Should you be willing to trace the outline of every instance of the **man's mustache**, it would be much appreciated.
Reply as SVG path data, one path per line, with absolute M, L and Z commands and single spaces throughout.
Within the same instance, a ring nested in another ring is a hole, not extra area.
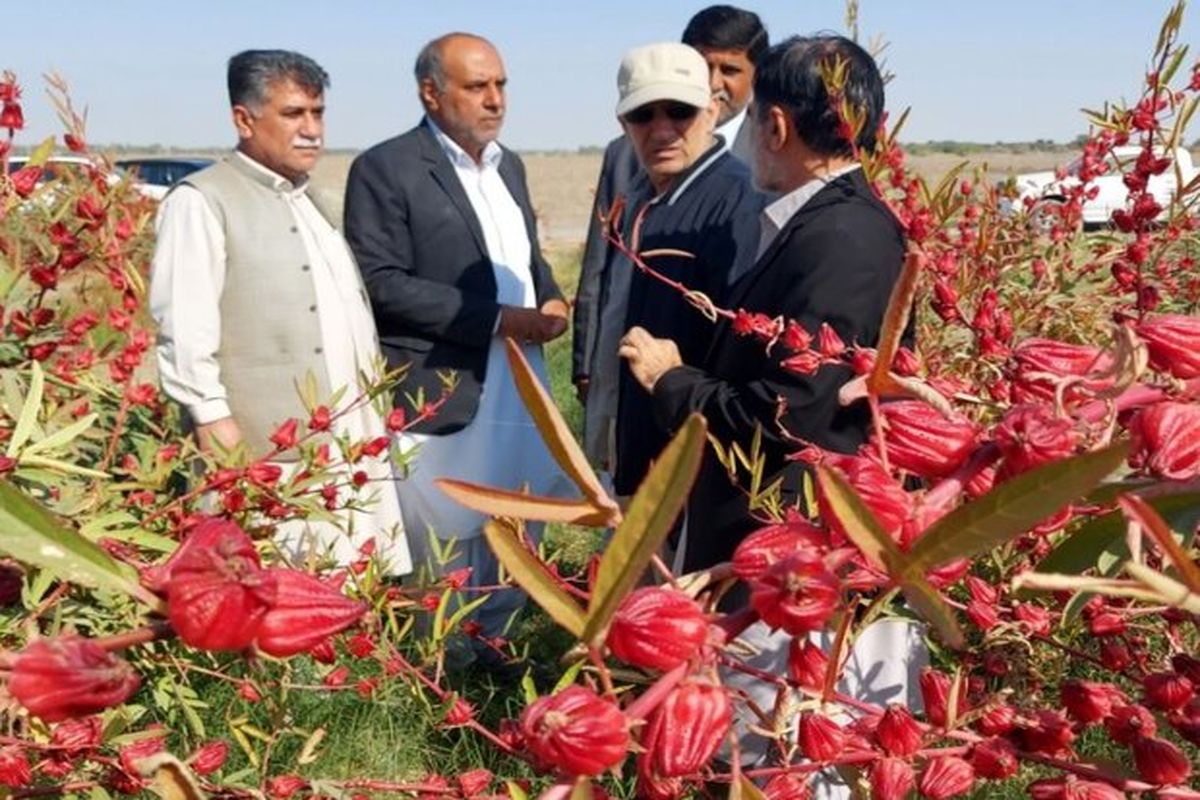
M 731 99 L 729 94 L 726 90 L 723 89 L 715 91 L 712 96 L 714 100 L 722 102 L 727 102 Z
M 293 139 L 292 144 L 293 147 L 302 148 L 320 148 L 323 144 L 322 138 L 313 138 L 298 136 Z

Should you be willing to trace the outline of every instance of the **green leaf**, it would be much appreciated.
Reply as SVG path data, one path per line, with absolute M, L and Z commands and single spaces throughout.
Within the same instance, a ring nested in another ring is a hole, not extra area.
M 595 474 L 554 402 L 526 360 L 520 347 L 510 338 L 505 341 L 508 359 L 519 394 L 554 459 L 579 488 L 583 494 L 597 506 L 607 509 L 620 516 L 616 503 L 610 498 Z
M 54 152 L 56 141 L 54 136 L 48 136 L 39 144 L 30 154 L 26 163 L 29 166 L 43 166 Z
M 947 646 L 954 649 L 960 649 L 965 645 L 965 640 L 954 614 L 938 592 L 920 575 L 906 577 L 900 585 L 906 601 L 921 617 L 930 623 Z
M 0 481 L 0 550 L 19 561 L 44 569 L 65 581 L 125 593 L 153 607 L 160 606 L 160 600 L 139 584 L 133 569 L 112 559 L 104 550 L 75 531 L 62 525 L 48 510 L 6 481 Z
M 1103 554 L 1107 551 L 1122 562 L 1130 555 L 1124 539 L 1126 524 L 1123 515 L 1117 510 L 1084 522 L 1078 529 L 1064 537 L 1052 552 L 1037 565 L 1036 571 L 1045 573 L 1078 574 L 1095 567 Z M 1145 498 L 1147 503 L 1168 520 L 1172 527 L 1187 534 L 1200 524 L 1200 492 L 1193 492 Z
M 819 487 L 834 515 L 851 540 L 874 566 L 893 575 L 899 572 L 902 567 L 904 557 L 895 543 L 882 528 L 874 515 L 840 472 L 818 464 L 817 477 Z
M 493 552 L 516 581 L 551 618 L 574 636 L 578 637 L 584 632 L 585 620 L 583 610 L 547 571 L 535 555 L 522 544 L 512 523 L 506 520 L 492 520 L 484 524 L 483 532 Z
M 568 499 L 544 497 L 518 492 L 499 489 L 454 479 L 438 478 L 433 482 L 442 492 L 461 505 L 492 517 L 511 517 L 528 520 L 566 523 L 604 528 L 612 522 L 613 512 L 584 499 Z
M 739 774 L 736 780 L 732 782 L 728 796 L 729 800 L 768 800 L 763 791 L 744 775 Z
M 23 402 L 21 411 L 9 442 L 6 455 L 10 458 L 15 458 L 34 432 L 37 424 L 37 416 L 41 408 L 44 385 L 44 374 L 38 361 L 33 361 L 29 388 Z
M 627 592 L 633 588 L 668 534 L 683 507 L 700 465 L 706 440 L 706 424 L 701 416 L 692 413 L 657 459 L 632 499 L 627 512 L 601 559 L 588 611 L 587 622 L 582 639 L 591 645 L 607 628 L 609 621 Z
M 98 417 L 94 412 L 61 429 L 44 437 L 25 448 L 24 454 L 31 454 L 46 450 L 50 450 L 69 443 L 92 425 Z
M 1007 480 L 982 497 L 952 511 L 932 525 L 914 544 L 908 553 L 907 571 L 922 574 L 950 561 L 987 551 L 1027 531 L 1071 502 L 1085 495 L 1125 460 L 1130 447 L 1126 441 L 1101 450 L 1048 464 Z

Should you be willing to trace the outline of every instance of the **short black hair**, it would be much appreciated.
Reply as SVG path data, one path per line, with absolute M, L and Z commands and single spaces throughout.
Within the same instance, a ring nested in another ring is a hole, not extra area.
M 231 57 L 228 63 L 227 82 L 231 105 L 242 105 L 252 109 L 260 109 L 266 98 L 270 84 L 279 80 L 291 80 L 314 95 L 323 93 L 330 84 L 328 73 L 311 58 L 296 52 L 284 50 L 246 50 Z
M 847 65 L 844 99 L 864 114 L 863 125 L 857 136 L 858 148 L 873 149 L 884 109 L 884 82 L 874 59 L 856 43 L 842 36 L 817 34 L 809 37 L 792 37 L 770 48 L 756 68 L 754 94 L 760 119 L 770 105 L 780 106 L 788 112 L 799 135 L 811 149 L 825 155 L 853 155 L 854 149 L 843 135 L 837 111 L 832 107 L 821 72 L 822 64 L 834 59 L 843 59 Z
M 682 43 L 697 48 L 745 51 L 749 61 L 755 66 L 768 49 L 768 34 L 758 15 L 753 12 L 727 5 L 714 5 L 701 10 L 690 19 L 682 35 Z

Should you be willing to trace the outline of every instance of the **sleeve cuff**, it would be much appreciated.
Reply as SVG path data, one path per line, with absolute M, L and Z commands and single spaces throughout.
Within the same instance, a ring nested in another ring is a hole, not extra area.
M 215 398 L 193 405 L 189 405 L 187 409 L 194 423 L 198 425 L 208 424 L 232 416 L 227 401 L 223 398 Z

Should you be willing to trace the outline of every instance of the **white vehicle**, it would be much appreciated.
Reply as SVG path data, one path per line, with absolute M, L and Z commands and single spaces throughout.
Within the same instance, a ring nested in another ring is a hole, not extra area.
M 1053 209 L 1065 202 L 1068 188 L 1079 185 L 1078 173 L 1083 159 L 1077 158 L 1064 169 L 1065 175 L 1051 171 L 1022 174 L 1013 177 L 1018 197 L 1007 207 L 1010 212 L 1026 211 L 1034 225 L 1044 222 Z M 1090 185 L 1094 190 L 1094 197 L 1084 200 L 1082 212 L 1083 223 L 1086 228 L 1108 226 L 1114 211 L 1125 208 L 1129 192 L 1122 179 L 1123 173 L 1129 170 L 1141 151 L 1139 146 L 1118 146 L 1106 158 L 1107 172 L 1093 179 Z M 1197 174 L 1190 154 L 1185 148 L 1174 148 L 1169 155 L 1175 162 L 1162 173 L 1150 178 L 1148 187 L 1158 203 L 1166 209 L 1178 188 L 1176 165 L 1185 187 Z

